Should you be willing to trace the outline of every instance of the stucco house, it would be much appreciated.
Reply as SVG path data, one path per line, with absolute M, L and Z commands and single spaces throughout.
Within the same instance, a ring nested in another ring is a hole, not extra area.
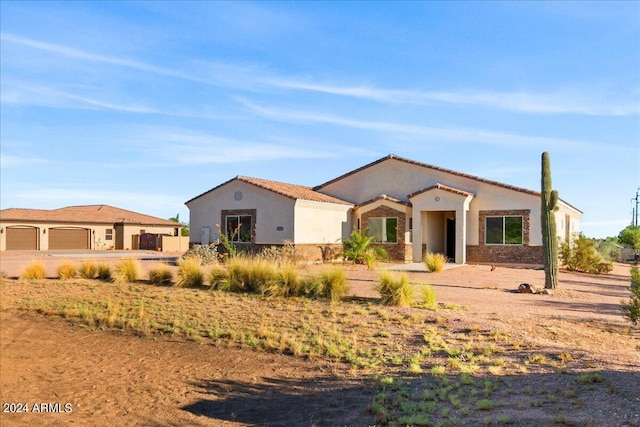
M 542 247 L 539 192 L 473 176 L 392 155 L 380 159 L 313 188 L 242 176 L 234 178 L 185 202 L 190 211 L 191 244 L 207 244 L 218 241 L 220 232 L 225 233 L 237 244 L 255 247 L 279 245 L 286 241 L 293 243 L 297 252 L 310 259 L 320 259 L 321 248 L 341 245 L 342 239 L 348 238 L 353 229 L 362 230 L 367 229 L 395 260 L 420 262 L 426 252 L 444 253 L 454 263 L 509 263 L 542 264 Z M 556 215 L 558 237 L 565 240 L 578 231 L 581 211 L 561 199 Z
M 83 206 L 71 206 L 51 210 L 12 208 L 0 210 L 0 250 L 39 250 L 82 249 L 96 250 L 101 249 L 117 249 L 122 250 L 141 249 L 186 250 L 188 245 L 185 241 L 180 249 L 180 223 L 106 205 L 85 205 Z M 178 238 L 158 242 L 153 236 L 168 236 Z M 149 247 L 144 247 L 145 238 L 153 240 Z

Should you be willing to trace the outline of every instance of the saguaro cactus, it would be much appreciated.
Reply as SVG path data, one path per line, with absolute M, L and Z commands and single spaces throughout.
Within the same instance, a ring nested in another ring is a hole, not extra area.
M 549 154 L 545 151 L 542 155 L 541 188 L 541 220 L 542 232 L 543 252 L 545 276 L 545 289 L 556 289 L 558 285 L 558 242 L 557 238 L 555 216 L 554 212 L 558 209 L 558 192 L 552 189 L 551 175 Z

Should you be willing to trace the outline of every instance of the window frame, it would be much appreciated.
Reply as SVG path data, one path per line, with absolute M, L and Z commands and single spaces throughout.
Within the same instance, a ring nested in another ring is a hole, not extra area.
M 399 241 L 398 231 L 399 223 L 399 217 L 371 217 L 367 219 L 367 225 L 369 230 L 368 234 L 370 237 L 374 237 L 374 242 L 382 244 L 397 244 Z M 378 236 L 371 234 L 372 228 L 371 226 L 372 220 L 381 220 L 381 225 L 380 229 L 382 240 L 378 240 Z M 388 240 L 387 221 L 390 220 L 395 220 L 395 240 L 390 241 Z
M 105 231 L 105 240 L 113 240 L 114 229 L 112 228 L 106 228 Z
M 224 232 L 228 237 L 230 242 L 239 244 L 248 243 L 252 243 L 252 234 L 251 225 L 254 217 L 250 214 L 226 214 L 224 218 L 225 219 L 224 224 L 225 229 Z M 229 229 L 229 219 L 235 218 L 237 222 L 240 226 L 240 232 L 235 236 L 233 236 Z M 242 228 L 243 223 L 242 218 L 246 218 L 244 224 L 248 224 L 248 240 L 242 240 L 243 236 L 247 237 L 247 232 L 242 232 L 243 226 Z
M 524 245 L 525 239 L 525 219 L 523 215 L 488 215 L 484 217 L 485 224 L 484 225 L 484 241 L 485 245 L 492 246 L 520 246 Z M 520 231 L 519 242 L 507 242 L 507 218 L 520 218 Z M 489 242 L 489 225 L 488 223 L 490 219 L 495 219 L 499 217 L 502 221 L 502 228 L 501 243 Z

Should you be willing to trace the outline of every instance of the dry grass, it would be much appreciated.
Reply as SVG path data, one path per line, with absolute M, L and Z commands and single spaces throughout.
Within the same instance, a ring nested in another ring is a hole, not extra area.
M 428 270 L 432 272 L 438 273 L 442 271 L 444 266 L 447 262 L 447 258 L 443 254 L 437 253 L 430 253 L 430 252 L 425 255 L 423 260 L 426 265 Z
M 114 268 L 113 278 L 114 282 L 119 283 L 131 283 L 135 282 L 140 279 L 142 267 L 140 261 L 136 259 L 130 258 L 129 259 L 125 259 L 117 263 Z
M 57 268 L 57 277 L 62 280 L 69 280 L 74 278 L 77 274 L 77 269 L 74 263 L 67 261 L 60 264 Z
M 37 280 L 46 278 L 46 268 L 44 264 L 40 262 L 32 262 L 25 267 L 22 271 L 20 275 L 20 279 L 31 280 Z
M 382 272 L 380 276 L 378 285 L 376 286 L 376 290 L 380 295 L 382 303 L 386 305 L 403 306 L 410 306 L 413 302 L 413 289 L 408 280 L 408 276 L 404 273 L 398 274 L 394 274 L 387 272 Z

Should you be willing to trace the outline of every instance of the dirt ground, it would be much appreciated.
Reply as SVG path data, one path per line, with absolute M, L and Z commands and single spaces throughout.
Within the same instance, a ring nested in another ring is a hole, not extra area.
M 44 317 L 28 311 L 5 310 L 0 313 L 0 399 L 3 405 L 0 420 L 1 426 L 124 425 L 157 426 L 278 426 L 373 425 L 376 419 L 366 410 L 377 390 L 368 377 L 357 373 L 344 364 L 260 352 L 253 349 L 221 347 L 171 336 L 141 337 L 129 332 L 89 330 L 55 317 Z M 513 292 L 521 282 L 543 288 L 544 272 L 532 269 L 467 265 L 432 274 L 420 270 L 419 266 L 384 266 L 380 268 L 405 268 L 413 283 L 429 283 L 434 287 L 438 302 L 462 307 L 444 314 L 458 329 L 468 324 L 499 326 L 514 335 L 520 334 L 542 349 L 571 349 L 573 354 L 585 359 L 585 366 L 602 373 L 615 392 L 606 398 L 597 395 L 580 407 L 577 425 L 601 425 L 640 426 L 640 336 L 620 314 L 620 301 L 629 297 L 629 266 L 616 265 L 611 275 L 597 276 L 561 272 L 560 290 L 551 295 L 527 295 Z M 351 295 L 360 298 L 376 298 L 374 287 L 378 273 L 360 268 L 348 268 Z M 8 256 L 3 255 L 0 268 L 8 277 L 17 276 L 21 267 L 38 255 Z M 531 406 L 525 419 L 521 413 L 510 419 L 514 425 L 545 425 L 526 422 L 536 417 L 537 407 Z M 44 256 L 51 275 L 61 258 Z M 144 262 L 147 268 L 157 261 L 148 256 Z M 14 413 L 26 404 L 28 412 Z

